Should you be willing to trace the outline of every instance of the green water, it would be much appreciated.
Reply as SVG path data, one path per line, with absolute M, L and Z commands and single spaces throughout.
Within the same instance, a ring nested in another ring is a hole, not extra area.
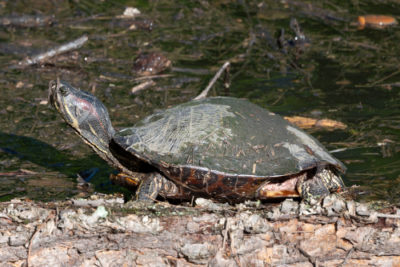
M 21 15 L 52 16 L 53 24 L 32 27 L 2 26 L 0 32 L 0 126 L 0 201 L 17 196 L 43 200 L 61 199 L 77 194 L 76 175 L 83 171 L 97 169 L 91 181 L 97 191 L 108 192 L 121 190 L 109 184 L 108 175 L 113 171 L 87 147 L 46 103 L 48 82 L 58 76 L 77 87 L 94 92 L 108 107 L 115 128 L 131 126 L 134 122 L 156 110 L 187 101 L 195 96 L 205 87 L 212 76 L 225 61 L 231 61 L 231 86 L 227 90 L 219 83 L 213 88 L 212 95 L 227 95 L 246 98 L 281 115 L 297 115 L 338 120 L 349 126 L 344 130 L 327 131 L 321 130 L 307 130 L 348 166 L 344 179 L 347 185 L 360 185 L 360 192 L 357 197 L 366 200 L 383 200 L 398 204 L 400 200 L 400 106 L 399 102 L 400 70 L 398 45 L 400 38 L 399 26 L 381 30 L 371 29 L 359 30 L 354 24 L 358 15 L 375 13 L 391 15 L 398 18 L 400 14 L 400 5 L 394 1 L 246 1 L 73 1 L 34 1 L 1 2 L 0 17 Z M 154 79 L 156 85 L 134 95 L 129 94 L 131 88 L 140 83 L 131 71 L 133 62 L 139 52 L 159 51 L 171 60 L 174 68 L 163 72 L 164 76 Z M 41 64 L 23 68 L 9 68 L 26 57 L 78 38 L 85 34 L 89 35 L 89 41 L 81 48 L 52 58 Z M 289 45 L 283 50 L 276 44 L 279 33 L 283 28 L 286 40 L 291 41 L 295 34 L 289 27 L 291 18 L 296 18 L 309 41 L 308 45 L 298 48 Z M 118 18 L 127 6 L 137 7 L 143 14 L 134 20 L 123 20 Z M 135 30 L 128 30 L 133 23 L 137 26 Z

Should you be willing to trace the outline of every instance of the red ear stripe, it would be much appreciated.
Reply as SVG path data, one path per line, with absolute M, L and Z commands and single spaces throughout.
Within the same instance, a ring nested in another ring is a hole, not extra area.
M 81 98 L 74 97 L 74 102 L 77 103 L 77 106 L 82 109 L 85 110 L 89 111 L 89 113 L 96 117 L 97 120 L 100 125 L 103 129 L 105 132 L 106 130 L 99 115 L 96 110 L 91 103 Z

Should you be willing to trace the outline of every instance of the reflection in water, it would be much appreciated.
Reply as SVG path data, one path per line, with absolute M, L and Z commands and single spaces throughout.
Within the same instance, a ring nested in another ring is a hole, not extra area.
M 53 147 L 43 142 L 33 138 L 0 132 L 0 168 L 5 175 L 0 176 L 0 197 L 5 196 L 9 197 L 19 192 L 21 196 L 27 196 L 34 199 L 43 199 L 64 198 L 77 193 L 75 181 L 78 173 L 82 177 L 87 181 L 92 183 L 96 186 L 96 190 L 105 191 L 112 189 L 108 181 L 108 174 L 112 172 L 112 169 L 96 155 L 93 154 L 81 159 L 76 159 L 67 153 L 61 152 Z

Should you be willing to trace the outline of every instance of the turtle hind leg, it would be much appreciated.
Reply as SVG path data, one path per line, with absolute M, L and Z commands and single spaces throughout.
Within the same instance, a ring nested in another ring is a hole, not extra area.
M 296 187 L 303 200 L 309 204 L 313 205 L 319 202 L 323 197 L 328 196 L 332 192 L 339 192 L 345 187 L 343 182 L 341 178 L 328 168 L 324 168 L 316 173 L 310 180 L 305 176 L 301 177 L 298 181 Z
M 160 174 L 155 172 L 153 173 L 149 173 L 147 178 L 143 179 L 143 180 L 136 192 L 136 199 L 140 201 L 155 201 L 159 195 L 165 198 L 186 199 L 188 198 L 188 194 L 185 190 L 181 190 L 177 185 Z
M 333 193 L 342 191 L 345 187 L 344 183 L 340 176 L 338 175 L 333 171 L 327 168 L 326 168 L 317 174 L 321 179 L 324 183 L 330 192 Z
M 322 198 L 330 194 L 329 190 L 321 179 L 315 175 L 313 178 L 309 179 L 303 178 L 298 180 L 296 187 L 303 201 L 312 205 L 314 205 L 318 203 Z

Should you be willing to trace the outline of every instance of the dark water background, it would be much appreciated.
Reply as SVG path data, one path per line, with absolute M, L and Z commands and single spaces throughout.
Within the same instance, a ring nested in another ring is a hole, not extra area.
M 400 200 L 400 90 L 400 71 L 399 56 L 400 26 L 383 29 L 358 29 L 355 23 L 359 14 L 385 14 L 400 18 L 400 4 L 395 1 L 155 1 L 0 1 L 0 15 L 3 24 L 0 28 L 0 190 L 0 201 L 17 196 L 43 200 L 61 199 L 77 194 L 76 176 L 82 171 L 84 177 L 93 174 L 91 181 L 97 191 L 108 192 L 121 189 L 109 185 L 108 176 L 113 170 L 88 148 L 46 103 L 48 82 L 58 76 L 77 87 L 91 91 L 102 100 L 109 109 L 115 128 L 130 126 L 139 119 L 157 110 L 190 100 L 204 88 L 213 75 L 226 60 L 231 61 L 231 85 L 228 91 L 218 82 L 211 94 L 244 97 L 281 115 L 297 115 L 338 120 L 349 126 L 344 130 L 307 130 L 347 165 L 348 170 L 344 178 L 346 185 L 360 185 L 359 199 L 368 200 L 380 200 L 398 204 Z M 163 72 L 154 86 L 134 95 L 130 94 L 130 89 L 141 82 L 132 71 L 132 63 L 140 52 L 163 52 L 172 62 L 173 68 Z M 27 57 L 75 39 L 86 33 L 90 40 L 82 47 L 32 66 L 15 68 L 10 67 Z M 24 16 L 31 15 L 50 20 L 44 24 L 10 25 L 4 19 Z M 296 35 L 290 27 L 290 20 L 296 18 L 309 41 L 307 45 L 291 46 Z M 143 14 L 132 20 L 118 18 L 127 6 L 137 7 Z M 288 45 L 282 48 L 277 45 L 277 38 L 283 30 Z M 128 29 L 133 23 L 137 29 Z

